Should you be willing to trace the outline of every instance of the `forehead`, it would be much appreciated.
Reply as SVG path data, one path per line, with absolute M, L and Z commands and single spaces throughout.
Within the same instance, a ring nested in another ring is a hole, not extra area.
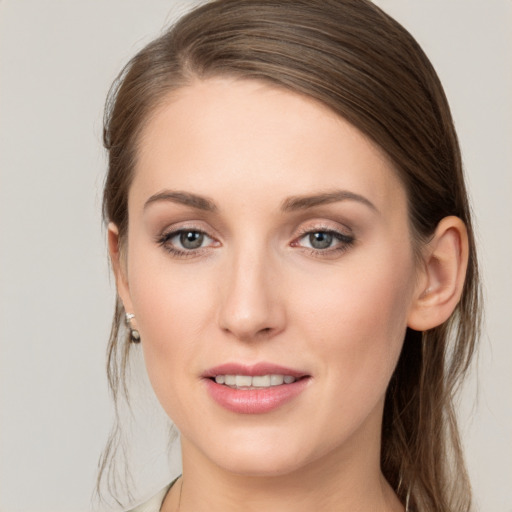
M 250 196 L 259 191 L 268 199 L 274 196 L 277 202 L 283 194 L 294 195 L 306 192 L 342 188 L 371 197 L 371 201 L 384 205 L 388 201 L 404 200 L 405 193 L 389 159 L 381 149 L 351 124 L 317 101 L 296 93 L 253 80 L 240 80 L 216 78 L 195 82 L 170 94 L 155 111 L 144 127 L 139 143 L 137 163 L 132 187 L 135 196 L 148 196 L 163 188 L 181 189 L 204 195 L 229 194 Z

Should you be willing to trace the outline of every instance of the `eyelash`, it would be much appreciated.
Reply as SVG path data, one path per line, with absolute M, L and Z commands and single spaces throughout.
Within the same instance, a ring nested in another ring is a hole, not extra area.
M 293 247 L 300 247 L 311 255 L 324 257 L 341 254 L 355 244 L 355 238 L 351 235 L 345 234 L 327 227 L 317 227 L 313 229 L 304 229 L 299 234 L 290 244 Z M 208 249 L 208 246 L 195 249 L 183 250 L 169 243 L 175 237 L 184 233 L 195 233 L 216 241 L 204 231 L 200 229 L 184 227 L 158 236 L 156 242 L 175 258 L 188 258 L 198 256 Z M 316 249 L 312 247 L 305 247 L 298 244 L 302 240 L 306 237 L 319 233 L 330 235 L 339 243 L 336 246 L 323 249 Z
M 182 228 L 165 233 L 157 237 L 157 243 L 173 256 L 177 258 L 187 258 L 197 256 L 209 248 L 207 247 L 200 247 L 196 249 L 183 250 L 169 243 L 173 238 L 184 233 L 196 233 L 204 236 L 214 241 L 214 239 L 201 229 L 182 227 Z
M 340 255 L 353 246 L 356 240 L 354 236 L 345 234 L 331 228 L 324 226 L 319 226 L 312 229 L 308 228 L 302 230 L 298 237 L 291 243 L 292 247 L 301 247 L 313 256 L 322 256 L 324 257 Z M 319 233 L 326 234 L 331 236 L 338 242 L 336 246 L 323 249 L 316 249 L 312 247 L 306 247 L 298 245 L 298 242 L 302 240 L 306 237 Z

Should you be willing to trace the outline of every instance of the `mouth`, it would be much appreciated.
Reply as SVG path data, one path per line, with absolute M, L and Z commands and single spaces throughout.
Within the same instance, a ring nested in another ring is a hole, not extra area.
M 255 365 L 245 365 L 228 363 L 211 369 L 202 375 L 209 395 L 217 404 L 230 411 L 241 414 L 260 414 L 269 412 L 279 408 L 286 403 L 301 395 L 309 386 L 311 375 L 295 370 L 267 363 L 259 363 Z
M 271 387 L 291 384 L 299 380 L 295 377 L 291 375 L 281 374 L 270 374 L 253 376 L 249 375 L 221 374 L 210 379 L 219 384 L 235 389 L 243 389 L 247 390 L 254 389 L 260 389 L 271 388 Z

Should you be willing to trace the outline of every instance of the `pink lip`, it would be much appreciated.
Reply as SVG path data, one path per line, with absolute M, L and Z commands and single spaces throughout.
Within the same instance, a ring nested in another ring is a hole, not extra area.
M 289 368 L 265 362 L 262 362 L 251 365 L 247 365 L 238 363 L 226 363 L 212 368 L 203 373 L 201 377 L 210 378 L 220 375 L 241 375 L 258 376 L 272 374 L 290 375 L 298 379 L 307 375 L 306 373 Z
M 227 363 L 208 370 L 202 376 L 206 385 L 208 393 L 214 401 L 229 411 L 241 414 L 261 414 L 275 410 L 296 397 L 306 389 L 310 380 L 309 376 L 303 372 L 268 363 L 260 363 L 253 365 L 243 365 L 235 363 Z M 271 374 L 292 375 L 298 380 L 293 383 L 259 389 L 235 389 L 215 382 L 213 378 L 218 375 L 227 375 L 247 375 L 254 376 Z

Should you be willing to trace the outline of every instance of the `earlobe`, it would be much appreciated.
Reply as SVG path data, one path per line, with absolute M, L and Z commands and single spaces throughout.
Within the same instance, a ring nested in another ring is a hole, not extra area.
M 424 331 L 440 325 L 450 317 L 459 302 L 463 289 L 468 260 L 468 240 L 466 226 L 460 218 L 453 216 L 449 216 L 441 220 L 437 227 L 432 239 L 425 248 L 423 265 L 408 319 L 408 327 L 418 331 Z
M 108 225 L 108 248 L 113 271 L 115 278 L 117 291 L 126 311 L 132 312 L 133 308 L 131 302 L 128 282 L 126 270 L 126 266 L 119 236 L 119 232 L 117 226 L 111 222 Z

